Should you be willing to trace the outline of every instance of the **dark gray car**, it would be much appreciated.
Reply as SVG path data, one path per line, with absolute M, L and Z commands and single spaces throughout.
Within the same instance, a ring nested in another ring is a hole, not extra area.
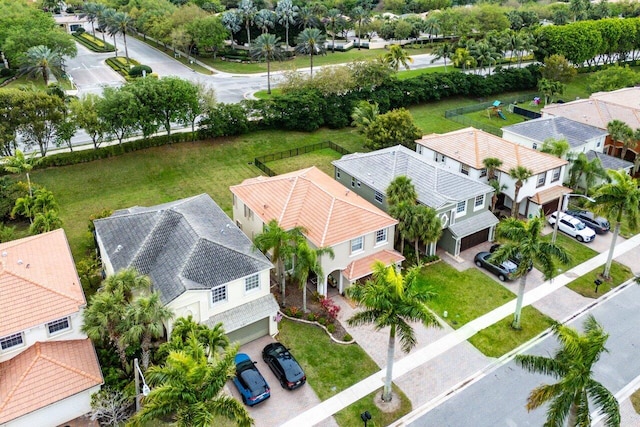
M 263 359 L 271 369 L 279 381 L 282 387 L 291 390 L 295 389 L 303 385 L 306 381 L 306 377 L 301 367 L 285 346 L 277 342 L 269 344 L 264 348 L 262 353 Z
M 607 233 L 610 229 L 610 225 L 609 221 L 605 218 L 597 216 L 593 213 L 589 211 L 585 210 L 567 210 L 566 213 L 578 219 L 584 223 L 588 227 L 594 230 L 598 234 L 603 234 Z

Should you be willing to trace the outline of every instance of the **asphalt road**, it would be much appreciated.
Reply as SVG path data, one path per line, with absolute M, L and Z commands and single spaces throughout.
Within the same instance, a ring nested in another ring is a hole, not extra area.
M 482 378 L 423 415 L 406 424 L 413 427 L 432 426 L 456 426 L 492 427 L 539 426 L 544 424 L 546 407 L 527 413 L 525 407 L 527 396 L 531 390 L 541 384 L 555 382 L 554 378 L 528 373 L 510 361 Z M 610 335 L 606 346 L 608 350 L 594 366 L 594 377 L 614 394 L 640 375 L 640 358 L 637 357 L 640 345 L 640 334 L 636 331 L 640 320 L 640 286 L 632 284 L 618 294 L 594 308 L 591 312 Z M 554 337 L 549 336 L 529 350 L 527 354 L 549 355 L 558 347 Z M 572 326 L 579 328 L 584 319 L 584 315 L 571 322 Z

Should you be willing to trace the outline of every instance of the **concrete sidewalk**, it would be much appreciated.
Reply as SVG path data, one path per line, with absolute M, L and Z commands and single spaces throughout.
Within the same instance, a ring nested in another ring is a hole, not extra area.
M 516 305 L 514 300 L 466 324 L 459 329 L 447 334 L 433 343 L 411 353 L 394 364 L 394 380 L 398 379 L 408 373 L 454 348 L 464 342 L 479 331 L 488 327 L 513 313 Z M 380 388 L 383 384 L 385 371 L 381 370 L 358 383 L 289 420 L 284 426 L 315 425 L 322 422 L 326 418 Z M 524 305 L 531 305 L 565 286 L 577 277 L 581 276 L 602 265 L 606 262 L 608 252 L 600 254 L 589 260 L 527 292 L 524 298 Z M 635 249 L 640 245 L 640 234 L 616 246 L 614 259 Z M 635 259 L 638 251 L 634 251 Z

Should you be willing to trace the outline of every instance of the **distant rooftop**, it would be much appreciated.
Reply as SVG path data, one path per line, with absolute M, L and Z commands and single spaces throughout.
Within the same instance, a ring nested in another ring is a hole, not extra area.
M 504 127 L 502 131 L 507 131 L 533 140 L 543 142 L 550 138 L 557 140 L 565 140 L 574 148 L 584 145 L 589 140 L 606 136 L 608 133 L 600 128 L 558 116 L 548 116 Z

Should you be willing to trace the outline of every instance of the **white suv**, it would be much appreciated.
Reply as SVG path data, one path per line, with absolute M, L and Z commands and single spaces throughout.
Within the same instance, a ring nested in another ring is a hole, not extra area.
M 563 232 L 575 238 L 580 242 L 590 242 L 595 238 L 596 234 L 592 229 L 587 227 L 583 222 L 576 218 L 565 213 L 561 213 L 560 220 L 558 224 L 558 229 Z M 548 223 L 553 227 L 556 221 L 557 212 L 553 212 L 548 219 Z

